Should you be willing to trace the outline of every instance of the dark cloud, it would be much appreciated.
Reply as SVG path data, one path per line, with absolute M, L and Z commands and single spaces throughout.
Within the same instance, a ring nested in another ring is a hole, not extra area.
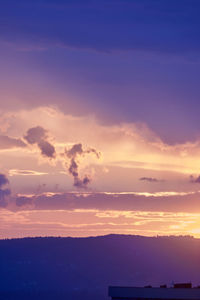
M 86 175 L 81 179 L 77 177 L 74 177 L 74 186 L 78 188 L 86 188 L 91 181 L 91 180 L 88 175 Z
M 79 156 L 86 154 L 93 153 L 98 157 L 96 158 L 100 158 L 100 152 L 97 151 L 93 148 L 89 148 L 85 150 L 83 150 L 83 147 L 81 143 L 73 145 L 71 149 L 67 150 L 66 153 L 69 158 L 74 158 L 78 155 L 81 155 Z
M 19 147 L 26 147 L 26 144 L 20 139 L 13 138 L 5 135 L 0 135 L 0 149 L 9 149 Z
M 199 176 L 195 178 L 192 174 L 190 177 L 190 182 L 193 183 L 200 183 L 200 176 Z
M 0 207 L 6 207 L 8 203 L 8 197 L 11 193 L 11 190 L 10 189 L 5 187 L 6 186 L 9 184 L 9 180 L 7 178 L 4 174 L 0 174 Z
M 81 143 L 73 145 L 70 149 L 69 149 L 65 151 L 65 153 L 66 157 L 70 159 L 70 163 L 68 169 L 69 173 L 73 176 L 74 182 L 74 186 L 80 188 L 87 188 L 88 184 L 91 182 L 91 178 L 87 175 L 83 175 L 85 176 L 82 178 L 80 178 L 79 169 L 79 163 L 78 159 L 79 157 L 83 157 L 87 154 L 95 154 L 97 158 L 100 158 L 100 153 L 98 152 L 93 148 L 89 148 L 85 150 L 83 150 L 83 147 Z
M 80 165 L 79 158 L 84 157 L 84 156 L 90 154 L 94 154 L 99 160 L 100 156 L 100 152 L 96 151 L 96 149 L 92 148 L 83 149 L 83 147 L 81 143 L 77 143 L 79 144 L 74 144 L 70 149 L 66 149 L 64 155 L 64 156 L 67 160 L 66 164 L 68 168 L 68 172 L 73 176 L 74 182 L 74 186 L 78 188 L 87 188 L 88 184 L 92 181 L 91 180 L 90 176 L 86 174 L 81 178 L 79 173 L 79 169 Z M 55 158 L 56 157 L 56 153 L 55 148 L 52 144 L 49 143 L 48 138 L 48 134 L 47 130 L 46 130 L 40 126 L 38 126 L 29 129 L 24 137 L 24 138 L 28 143 L 32 145 L 36 144 L 39 148 L 41 150 L 41 154 L 44 156 L 51 158 Z M 69 164 L 68 160 L 70 160 Z
M 38 143 L 38 147 L 40 148 L 42 155 L 52 158 L 55 157 L 55 150 L 54 146 L 47 141 L 43 140 L 42 141 Z
M 25 138 L 29 144 L 33 144 L 38 143 L 42 140 L 45 140 L 47 137 L 47 131 L 43 128 L 39 126 L 31 128 L 27 131 L 27 136 L 26 134 Z
M 38 146 L 41 151 L 41 154 L 44 156 L 51 158 L 55 158 L 56 154 L 56 152 L 54 146 L 48 142 L 48 134 L 47 130 L 46 130 L 40 126 L 38 126 L 36 127 L 30 128 L 27 132 L 27 133 L 24 137 L 24 138 L 28 143 L 32 145 L 35 144 Z
M 162 182 L 164 181 L 156 178 L 146 177 L 142 177 L 138 180 L 142 181 L 153 182 L 151 183 L 156 182 Z
M 29 206 L 29 207 L 33 205 L 34 201 L 34 197 L 19 196 L 21 197 L 16 197 L 16 205 L 19 207 L 25 207 Z
M 79 155 L 83 154 L 83 151 L 82 144 L 78 143 L 80 144 L 77 144 L 73 145 L 71 149 L 67 150 L 66 153 L 69 158 L 72 158 L 79 154 Z
M 0 188 L 3 188 L 1 187 L 7 184 L 9 184 L 9 182 L 7 178 L 4 174 L 0 174 Z

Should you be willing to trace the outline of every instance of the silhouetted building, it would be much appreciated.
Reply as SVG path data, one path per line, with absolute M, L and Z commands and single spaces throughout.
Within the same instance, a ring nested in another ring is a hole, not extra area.
M 192 288 L 192 284 L 190 283 L 185 283 L 183 284 L 174 284 L 174 288 L 169 288 L 168 289 L 166 285 L 162 285 L 158 288 L 155 288 L 149 285 L 142 288 L 143 287 L 112 287 L 114 286 L 109 287 L 109 296 L 114 300 L 141 300 L 139 299 L 146 300 L 157 300 L 155 299 L 162 300 L 200 300 L 200 289 L 199 287 L 195 288 Z

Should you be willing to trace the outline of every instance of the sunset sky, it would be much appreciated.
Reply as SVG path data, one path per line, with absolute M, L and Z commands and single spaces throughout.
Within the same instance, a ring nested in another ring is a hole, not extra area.
M 132 234 L 153 236 L 158 235 L 192 235 L 200 238 L 200 38 L 200 0 L 100 0 L 0 0 L 0 177 L 0 238 L 32 236 L 93 236 L 114 233 Z

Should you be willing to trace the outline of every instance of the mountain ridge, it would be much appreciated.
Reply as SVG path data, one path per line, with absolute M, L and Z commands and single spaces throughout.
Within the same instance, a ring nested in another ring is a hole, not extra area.
M 65 298 L 70 299 L 107 299 L 107 289 L 109 285 L 142 286 L 150 284 L 154 286 L 158 286 L 165 283 L 170 285 L 172 281 L 179 282 L 193 282 L 195 286 L 200 284 L 200 239 L 193 238 L 192 236 L 169 236 L 147 237 L 135 235 L 123 235 L 112 234 L 104 236 L 82 238 L 64 237 L 34 237 L 0 240 L 0 273 L 1 277 L 0 286 L 0 294 L 6 300 L 5 293 L 10 295 L 24 293 L 31 299 L 31 295 L 48 294 L 44 299 L 50 299 L 50 295 L 61 293 L 66 294 Z M 39 295 L 34 299 L 40 299 Z M 61 300 L 64 296 L 58 296 Z M 18 298 L 23 299 L 22 295 Z

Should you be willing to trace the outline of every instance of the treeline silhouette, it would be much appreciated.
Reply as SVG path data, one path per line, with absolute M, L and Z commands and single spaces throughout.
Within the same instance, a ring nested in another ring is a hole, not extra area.
M 43 299 L 94 300 L 107 299 L 107 289 L 108 285 L 136 285 L 141 286 L 149 284 L 158 285 L 165 283 L 191 281 L 195 284 L 200 284 L 200 239 L 195 239 L 191 237 L 150 237 L 115 235 L 108 235 L 108 236 L 84 238 L 55 238 L 51 237 L 43 238 L 30 238 L 7 240 L 0 240 L 0 299 L 12 299 L 16 300 L 31 299 Z

